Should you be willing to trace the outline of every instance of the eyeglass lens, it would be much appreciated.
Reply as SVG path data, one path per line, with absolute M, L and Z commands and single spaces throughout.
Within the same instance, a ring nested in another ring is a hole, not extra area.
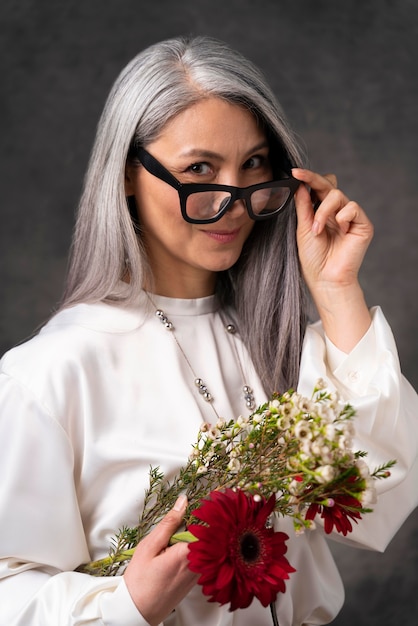
M 186 212 L 189 218 L 200 220 L 210 219 L 217 215 L 229 202 L 231 198 L 231 193 L 227 191 L 217 190 L 209 190 L 211 191 L 196 192 L 188 195 L 186 203 Z M 250 203 L 253 214 L 258 215 L 267 215 L 272 214 L 280 210 L 286 202 L 291 194 L 291 188 L 281 187 L 276 187 L 262 188 L 254 191 L 250 196 Z

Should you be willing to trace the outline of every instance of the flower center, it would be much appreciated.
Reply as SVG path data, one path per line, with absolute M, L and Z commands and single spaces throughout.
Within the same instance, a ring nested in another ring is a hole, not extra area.
M 242 558 L 245 562 L 250 563 L 256 561 L 259 557 L 261 552 L 261 548 L 259 539 L 255 533 L 251 532 L 245 532 L 240 539 L 240 550 Z

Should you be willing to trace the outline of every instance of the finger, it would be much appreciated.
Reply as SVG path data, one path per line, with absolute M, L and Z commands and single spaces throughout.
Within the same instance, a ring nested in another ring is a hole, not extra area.
M 295 195 L 295 201 L 298 218 L 298 222 L 303 228 L 310 229 L 314 235 L 318 235 L 323 231 L 327 224 L 331 224 L 330 219 L 335 224 L 339 225 L 339 220 L 341 220 L 342 228 L 343 232 L 347 232 L 349 225 L 347 222 L 353 217 L 351 214 L 346 219 L 344 212 L 337 221 L 336 217 L 343 208 L 350 202 L 340 189 L 330 188 L 327 194 L 323 200 L 317 202 L 316 206 L 312 207 L 312 200 L 306 186 L 300 186 Z M 357 217 L 361 208 L 355 204 L 356 208 L 355 212 Z
M 155 527 L 150 534 L 141 541 L 139 545 L 143 553 L 148 552 L 154 556 L 160 553 L 168 546 L 170 538 L 176 531 L 181 524 L 187 507 L 187 499 L 185 495 L 180 495 L 177 500 L 174 506 Z
M 350 201 L 336 214 L 335 219 L 343 233 L 348 233 L 353 226 L 365 226 L 370 232 L 369 236 L 371 240 L 373 229 L 371 223 L 363 210 L 357 202 Z
M 303 182 L 311 188 L 311 196 L 314 203 L 318 200 L 322 201 L 330 191 L 336 187 L 336 176 L 332 174 L 321 175 L 310 170 L 298 168 L 293 168 L 292 173 L 293 177 Z
M 330 194 L 321 204 L 315 215 L 316 229 L 316 234 L 320 234 L 327 224 L 336 226 L 341 232 L 346 233 L 349 231 L 351 223 L 358 219 L 360 208 L 355 202 L 348 201 L 340 191 L 336 190 Z
M 314 219 L 314 212 L 312 206 L 312 202 L 310 194 L 306 186 L 301 184 L 297 190 L 294 197 L 297 216 L 298 226 L 304 230 L 306 229 L 311 230 Z
M 370 227 L 370 223 L 365 213 L 359 204 L 356 202 L 348 200 L 340 190 L 332 190 L 321 204 L 315 215 L 315 226 L 314 230 L 316 234 L 320 234 L 328 224 L 335 224 L 341 232 L 347 234 L 354 225 L 362 225 Z
M 338 185 L 337 180 L 337 176 L 333 173 L 326 173 L 328 174 L 323 174 L 323 177 L 327 179 L 335 189 Z
M 336 224 L 339 226 L 339 222 L 337 216 L 347 204 L 348 200 L 340 190 L 332 189 L 328 194 L 324 200 L 319 205 L 315 213 L 315 220 L 313 226 L 313 231 L 315 235 L 321 234 L 327 225 Z M 346 220 L 343 220 L 343 224 L 346 224 Z
M 313 208 L 315 213 L 319 207 L 321 203 L 321 198 L 320 200 L 318 196 L 316 192 L 317 191 L 311 190 L 311 200 L 313 204 Z M 323 174 L 323 177 L 328 180 L 331 184 L 333 188 L 337 188 L 337 178 L 335 174 L 329 173 L 327 174 Z

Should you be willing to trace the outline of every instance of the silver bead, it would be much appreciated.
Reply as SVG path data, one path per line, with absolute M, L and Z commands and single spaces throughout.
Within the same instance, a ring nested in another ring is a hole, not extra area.
M 236 327 L 232 324 L 231 323 L 226 326 L 226 328 L 227 332 L 231 334 L 235 334 L 236 332 Z
M 244 385 L 243 389 L 244 393 L 244 398 L 246 402 L 246 405 L 248 409 L 253 410 L 255 407 L 255 401 L 253 391 L 251 387 L 247 385 Z
M 212 402 L 213 399 L 212 396 L 201 378 L 196 378 L 194 382 L 197 387 L 199 392 L 202 396 L 205 401 L 208 402 Z
M 173 326 L 172 322 L 170 322 L 168 318 L 161 309 L 157 309 L 155 313 L 156 316 L 166 329 L 170 331 L 174 330 L 174 326 Z

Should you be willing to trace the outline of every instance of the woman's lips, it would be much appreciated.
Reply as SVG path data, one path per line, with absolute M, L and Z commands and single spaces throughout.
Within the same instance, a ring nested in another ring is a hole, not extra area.
M 206 235 L 215 240 L 221 243 L 230 243 L 236 239 L 240 231 L 240 228 L 232 230 L 226 231 L 205 230 L 203 231 Z

